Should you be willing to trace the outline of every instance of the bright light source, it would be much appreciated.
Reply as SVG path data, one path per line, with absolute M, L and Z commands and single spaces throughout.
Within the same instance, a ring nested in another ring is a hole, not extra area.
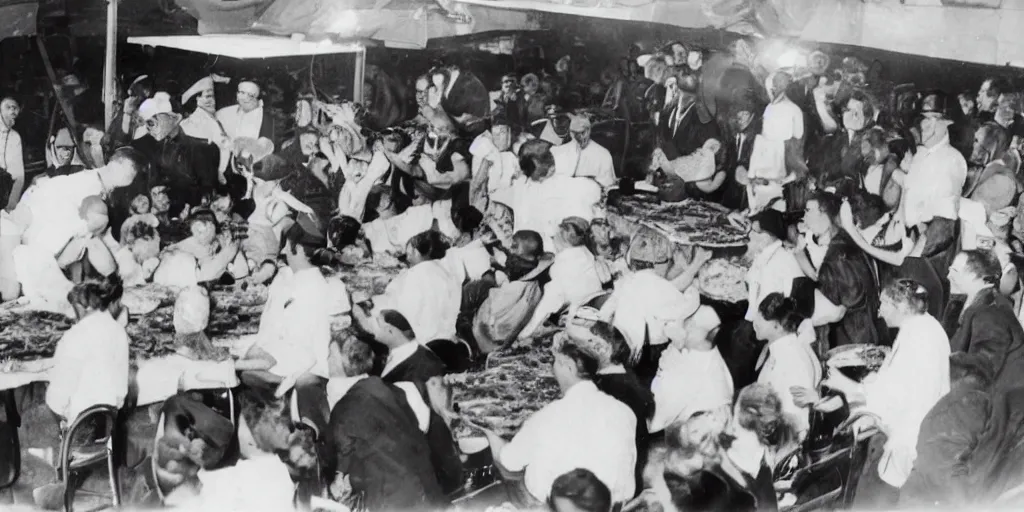
M 350 8 L 339 12 L 329 26 L 329 31 L 333 33 L 345 36 L 350 35 L 355 32 L 358 25 L 358 20 L 356 15 Z
M 789 49 L 779 56 L 776 62 L 779 68 L 803 68 L 807 67 L 807 58 L 803 53 L 796 49 Z

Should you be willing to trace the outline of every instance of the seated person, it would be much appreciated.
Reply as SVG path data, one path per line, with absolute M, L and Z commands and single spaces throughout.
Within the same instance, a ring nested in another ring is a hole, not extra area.
M 544 286 L 543 298 L 537 306 L 530 321 L 518 335 L 521 340 L 531 336 L 553 315 L 568 307 L 568 313 L 571 317 L 582 301 L 603 290 L 603 284 L 595 258 L 586 245 L 586 239 L 590 224 L 582 218 L 571 217 L 565 219 L 560 225 L 554 240 L 555 257 L 549 272 L 552 280 Z
M 554 512 L 611 512 L 612 508 L 611 493 L 607 486 L 591 472 L 585 469 L 575 469 L 558 477 L 553 483 L 549 499 L 549 507 Z
M 99 280 L 89 280 L 73 287 L 66 298 L 73 305 L 78 322 L 61 336 L 53 359 L 54 365 L 46 395 L 46 404 L 68 426 L 85 410 L 96 405 L 108 405 L 119 408 L 124 404 L 129 385 L 129 339 L 124 327 L 127 322 L 127 310 L 121 307 L 122 286 L 118 278 Z
M 375 254 L 388 253 L 399 253 L 403 252 L 409 239 L 418 234 L 431 229 L 431 225 L 436 222 L 440 232 L 452 240 L 459 237 L 461 233 L 452 218 L 452 200 L 441 200 L 434 202 L 411 206 L 402 213 L 390 216 L 383 216 L 373 221 L 362 224 L 362 230 L 365 237 Z M 390 198 L 384 201 L 388 204 L 394 204 Z
M 243 277 L 248 274 L 248 266 L 243 255 L 239 251 L 240 243 L 229 230 L 222 232 L 213 212 L 206 210 L 200 210 L 189 216 L 188 222 L 192 236 L 163 250 L 160 263 L 153 276 L 154 282 L 165 286 L 186 287 L 201 283 L 216 281 L 230 270 L 232 275 Z
M 615 288 L 610 297 L 601 308 L 601 319 L 611 323 L 622 332 L 631 348 L 630 360 L 642 380 L 652 379 L 658 366 L 658 355 L 670 342 L 665 329 L 670 322 L 678 322 L 691 316 L 700 304 L 699 292 L 693 287 L 688 285 L 683 293 L 677 283 L 668 279 L 674 266 L 678 266 L 674 260 L 676 253 L 674 246 L 664 235 L 648 228 L 643 228 L 634 237 L 627 252 L 627 258 L 631 272 L 615 282 Z M 699 258 L 695 258 L 689 274 L 691 278 L 702 263 Z
M 351 506 L 360 501 L 369 510 L 410 510 L 443 508 L 447 502 L 431 461 L 431 450 L 407 394 L 398 388 L 368 374 L 373 365 L 373 355 L 369 346 L 353 336 L 330 343 L 330 379 L 327 389 L 328 401 L 331 406 L 330 421 L 324 442 L 325 478 L 331 482 L 330 493 L 334 499 Z
M 650 431 L 654 433 L 660 432 L 676 421 L 684 421 L 696 413 L 730 406 L 734 393 L 732 378 L 722 357 L 713 342 L 713 333 L 720 323 L 717 315 L 709 306 L 701 306 L 691 317 L 683 321 L 672 321 L 666 327 L 666 334 L 671 341 L 661 356 L 656 374 L 651 385 L 654 401 L 654 413 L 649 423 Z
M 436 340 L 456 340 L 456 323 L 462 300 L 462 280 L 451 272 L 450 268 L 444 264 L 443 259 L 448 249 L 448 243 L 438 231 L 430 230 L 414 236 L 406 242 L 404 258 L 410 267 L 403 271 L 388 285 L 383 294 L 373 298 L 374 308 L 377 312 L 387 309 L 398 311 L 408 320 L 419 343 L 426 344 Z
M 553 348 L 555 359 L 553 366 L 555 376 L 564 397 L 546 406 L 530 417 L 510 442 L 495 433 L 481 428 L 488 440 L 495 464 L 503 476 L 525 471 L 523 483 L 507 481 L 510 497 L 515 495 L 524 506 L 536 506 L 548 501 L 553 483 L 560 475 L 577 468 L 590 470 L 610 489 L 613 503 L 621 503 L 633 497 L 635 489 L 636 445 L 636 419 L 629 407 L 597 389 L 592 379 L 597 370 L 597 362 L 591 355 L 570 341 L 562 341 Z
M 259 331 L 255 342 L 242 359 L 236 361 L 236 369 L 243 372 L 243 378 L 258 383 L 275 386 L 287 377 L 310 375 L 322 378 L 327 378 L 327 351 L 331 333 L 330 303 L 323 299 L 331 294 L 328 284 L 318 268 L 310 262 L 311 255 L 326 244 L 316 228 L 303 219 L 291 227 L 284 235 L 285 243 L 282 252 L 289 266 L 280 270 L 270 286 L 267 302 L 261 315 Z
M 149 214 L 131 216 L 122 224 L 119 244 L 110 237 L 105 237 L 105 241 L 113 253 L 118 269 L 118 273 L 126 287 L 140 286 L 150 280 L 154 272 L 159 265 L 160 237 L 157 231 L 158 221 L 154 215 Z

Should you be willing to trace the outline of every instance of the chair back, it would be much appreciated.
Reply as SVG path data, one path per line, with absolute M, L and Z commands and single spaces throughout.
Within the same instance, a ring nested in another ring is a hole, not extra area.
M 74 440 L 81 429 L 95 424 L 93 420 L 99 419 L 99 431 L 95 432 L 99 436 L 93 441 L 106 443 L 108 450 L 112 450 L 112 446 L 118 411 L 116 407 L 101 404 L 93 406 L 80 413 L 70 426 L 65 433 L 61 443 L 60 460 L 60 467 L 63 474 L 73 465 L 75 461 L 70 460 L 72 455 Z

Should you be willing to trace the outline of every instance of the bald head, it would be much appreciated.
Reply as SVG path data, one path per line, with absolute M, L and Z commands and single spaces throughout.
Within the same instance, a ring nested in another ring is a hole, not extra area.
M 84 199 L 81 204 L 79 210 L 80 217 L 85 222 L 90 233 L 99 233 L 106 229 L 109 222 L 108 212 L 108 208 L 105 202 L 98 196 L 89 196 Z

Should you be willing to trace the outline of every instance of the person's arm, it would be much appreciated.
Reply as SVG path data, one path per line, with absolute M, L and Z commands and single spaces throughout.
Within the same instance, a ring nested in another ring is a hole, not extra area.
M 711 259 L 712 253 L 708 250 L 698 246 L 694 250 L 694 255 L 693 260 L 687 263 L 684 254 L 678 251 L 674 254 L 675 262 L 667 277 L 679 291 L 684 291 L 690 287 L 698 274 L 700 269 L 705 263 Z
M 197 260 L 197 271 L 196 273 L 198 282 L 206 282 L 218 279 L 226 272 L 229 264 L 233 261 L 239 250 L 239 245 L 237 241 L 231 240 L 230 242 L 222 243 L 221 250 L 216 254 L 210 258 L 201 261 Z
M 236 371 L 255 371 L 268 370 L 277 364 L 276 359 L 257 344 L 252 346 L 241 359 L 236 360 L 234 364 Z
M 566 305 L 568 301 L 560 280 L 553 279 L 545 288 L 541 299 L 534 310 L 530 320 L 518 335 L 518 339 L 525 339 L 530 337 L 551 315 L 556 313 Z
M 839 126 L 836 120 L 832 117 L 831 110 L 828 106 L 826 92 L 824 86 L 820 86 L 814 89 L 813 93 L 816 111 L 821 121 L 825 133 L 830 134 L 836 132 Z
M 55 413 L 69 422 L 74 421 L 74 418 L 65 418 L 73 397 L 83 383 L 81 377 L 86 368 L 82 362 L 88 358 L 79 349 L 84 345 L 78 337 L 83 334 L 73 327 L 64 334 L 58 343 L 53 359 L 54 365 L 49 374 L 49 383 L 46 391 L 45 400 L 48 407 Z
M 99 273 L 104 276 L 109 276 L 117 271 L 117 263 L 113 254 L 101 238 L 94 236 L 86 242 L 86 255 L 90 264 Z
M 489 172 L 493 164 L 490 158 L 479 157 L 483 159 L 476 171 L 472 173 L 470 180 L 470 204 L 482 212 L 486 211 L 489 200 L 489 192 L 488 188 L 489 176 Z
M 818 327 L 838 322 L 845 316 L 846 310 L 845 306 L 835 304 L 827 298 L 819 291 L 815 289 L 815 296 L 814 311 L 811 320 L 814 327 Z
M 1001 293 L 1008 296 L 1014 293 L 1018 286 L 1019 278 L 1016 266 L 1012 264 L 1005 268 L 1001 279 L 999 288 Z
M 981 308 L 969 319 L 969 336 L 953 336 L 951 351 L 956 352 L 965 352 L 977 357 L 984 358 L 988 363 L 988 367 L 998 372 L 1004 365 L 1010 344 L 1014 339 L 1010 322 L 1016 320 L 994 308 Z M 958 340 L 969 342 L 969 346 L 963 346 Z
M 76 236 L 68 241 L 62 250 L 58 254 L 56 258 L 57 263 L 60 268 L 65 269 L 70 265 L 80 260 L 85 252 L 90 239 L 84 236 Z
M 454 169 L 450 172 L 444 173 L 437 171 L 435 163 L 428 158 L 421 158 L 418 163 L 424 174 L 428 183 L 434 186 L 442 188 L 449 188 L 454 185 L 467 181 L 470 177 L 470 169 L 468 164 L 462 156 L 456 153 L 451 156 Z

